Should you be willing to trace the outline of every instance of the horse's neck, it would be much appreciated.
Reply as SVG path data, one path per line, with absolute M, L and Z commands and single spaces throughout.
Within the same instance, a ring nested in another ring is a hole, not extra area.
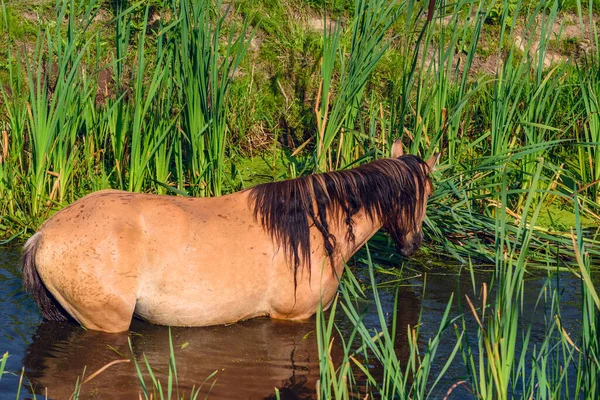
M 351 218 L 354 220 L 352 231 L 354 235 L 354 240 L 349 240 L 347 233 L 348 231 L 348 225 L 342 220 L 335 224 L 334 231 L 333 233 L 336 239 L 336 252 L 341 258 L 344 263 L 348 261 L 382 226 L 382 223 L 375 218 L 374 220 L 369 219 L 363 209 L 361 210 Z

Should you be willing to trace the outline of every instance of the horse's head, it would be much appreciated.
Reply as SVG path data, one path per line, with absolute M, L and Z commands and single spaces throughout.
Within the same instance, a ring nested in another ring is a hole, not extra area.
M 420 247 L 423 239 L 423 234 L 422 225 L 425 218 L 428 199 L 434 190 L 429 177 L 435 166 L 439 158 L 439 153 L 434 155 L 425 162 L 415 157 L 405 157 L 401 159 L 407 163 L 405 171 L 411 174 L 404 178 L 407 187 L 402 190 L 403 194 L 399 200 L 399 207 L 395 217 L 387 222 L 385 228 L 391 235 L 395 241 L 398 251 L 404 256 L 410 256 Z M 392 158 L 399 158 L 403 156 L 401 141 L 396 141 L 392 148 Z

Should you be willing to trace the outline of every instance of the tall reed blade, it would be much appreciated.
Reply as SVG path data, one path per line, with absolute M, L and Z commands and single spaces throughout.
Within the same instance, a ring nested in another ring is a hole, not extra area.
M 179 16 L 180 44 L 178 80 L 184 104 L 182 113 L 183 125 L 190 155 L 189 166 L 189 177 L 192 194 L 205 196 L 222 194 L 228 129 L 226 118 L 229 88 L 252 39 L 252 34 L 247 35 L 247 22 L 237 31 L 231 26 L 225 46 L 221 42 L 226 14 L 235 12 L 230 4 L 223 13 L 223 3 L 219 0 L 214 4 L 207 0 L 197 2 L 182 0 L 180 4 Z
M 351 31 L 351 42 L 348 50 L 342 48 L 340 42 L 342 36 L 341 23 L 328 20 L 326 11 L 324 15 L 323 54 L 321 69 L 321 81 L 315 109 L 317 119 L 316 168 L 319 172 L 345 167 L 362 155 L 360 144 L 356 139 L 356 121 L 361 110 L 364 90 L 369 78 L 391 42 L 388 33 L 389 29 L 400 16 L 404 8 L 404 3 L 394 1 L 390 2 L 382 0 L 356 0 L 354 5 L 355 15 Z M 334 71 L 336 71 L 340 81 L 334 85 Z

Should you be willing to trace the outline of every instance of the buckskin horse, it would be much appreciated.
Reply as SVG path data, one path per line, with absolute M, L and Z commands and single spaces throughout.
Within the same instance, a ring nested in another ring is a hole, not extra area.
M 427 200 L 433 189 L 429 177 L 437 158 L 433 157 L 425 162 L 413 155 L 402 155 L 402 145 L 397 141 L 392 148 L 392 158 L 380 159 L 352 169 L 302 177 L 291 180 L 263 184 L 237 193 L 215 198 L 187 198 L 104 190 L 87 195 L 52 216 L 25 244 L 22 265 L 24 286 L 33 296 L 47 320 L 65 320 L 69 315 L 86 328 L 109 332 L 127 331 L 134 315 L 152 323 L 181 326 L 202 326 L 229 323 L 260 316 L 294 320 L 306 319 L 315 313 L 320 303 L 326 307 L 332 302 L 346 261 L 383 226 L 396 243 L 401 254 L 408 256 L 420 247 Z

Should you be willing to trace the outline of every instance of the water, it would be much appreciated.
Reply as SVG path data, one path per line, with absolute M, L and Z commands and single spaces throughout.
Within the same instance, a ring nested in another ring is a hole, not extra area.
M 27 384 L 20 398 L 30 398 L 32 392 L 43 395 L 47 392 L 49 398 L 68 399 L 73 392 L 78 378 L 87 377 L 113 361 L 129 360 L 132 350 L 143 371 L 145 357 L 166 388 L 169 366 L 169 329 L 134 320 L 129 333 L 109 334 L 87 331 L 72 323 L 52 323 L 43 321 L 32 298 L 22 291 L 19 271 L 19 249 L 0 248 L 0 352 L 9 351 L 10 357 L 6 369 L 12 373 L 2 377 L 0 384 L 0 398 L 15 398 L 21 369 L 24 368 Z M 257 319 L 231 325 L 202 328 L 175 328 L 171 330 L 175 352 L 180 394 L 200 385 L 212 374 L 217 373 L 203 384 L 203 393 L 210 393 L 209 398 L 261 399 L 274 397 L 274 387 L 279 388 L 282 399 L 314 398 L 315 383 L 319 377 L 315 322 L 313 318 L 304 322 L 291 322 Z M 452 270 L 427 273 L 424 297 L 422 294 L 424 276 L 416 276 L 399 289 L 396 341 L 400 361 L 408 358 L 406 325 L 416 326 L 421 317 L 421 338 L 424 342 L 436 334 L 451 293 L 458 298 L 468 319 L 473 320 L 464 300 L 467 294 L 476 305 L 480 304 L 469 277 Z M 111 366 L 82 386 L 81 398 L 116 399 L 136 399 L 141 388 L 133 362 L 120 362 Z M 577 332 L 580 320 L 579 307 L 580 283 L 566 273 L 560 280 L 561 289 L 562 322 L 567 332 Z M 465 376 L 466 371 L 458 358 L 438 386 L 434 398 L 443 398 L 449 388 Z M 540 290 L 546 281 L 545 277 L 530 277 L 525 286 L 524 309 L 534 311 Z M 444 333 L 436 359 L 441 361 L 432 368 L 434 378 L 451 352 L 456 339 L 453 330 Z M 524 313 L 534 323 L 533 340 L 544 340 L 544 318 L 551 318 L 539 304 L 535 313 Z M 387 320 L 392 321 L 395 290 L 381 290 L 380 295 Z M 365 304 L 369 310 L 365 318 L 369 326 L 377 327 L 378 321 L 373 301 Z M 461 385 L 452 392 L 452 399 L 468 398 L 468 392 Z M 476 291 L 489 277 L 489 273 L 478 273 L 476 277 Z M 339 320 L 343 331 L 351 329 L 347 321 Z M 451 315 L 457 317 L 462 310 L 455 304 Z M 336 358 L 342 351 L 334 346 L 332 357 Z M 151 386 L 147 372 L 146 383 Z

